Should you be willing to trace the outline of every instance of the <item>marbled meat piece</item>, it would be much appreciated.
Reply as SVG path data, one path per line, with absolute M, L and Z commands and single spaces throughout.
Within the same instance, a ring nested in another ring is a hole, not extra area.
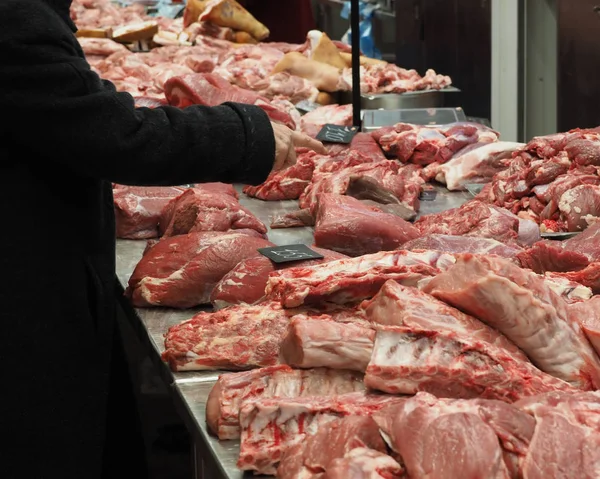
M 266 257 L 260 255 L 243 260 L 221 279 L 214 289 L 211 295 L 211 302 L 216 309 L 231 305 L 244 303 L 253 304 L 261 300 L 265 295 L 265 290 L 269 275 L 273 272 L 287 268 L 320 264 L 335 260 L 346 258 L 343 254 L 328 250 L 311 246 L 314 251 L 323 255 L 323 259 L 300 261 L 276 264 Z
M 201 190 L 189 189 L 166 205 L 160 216 L 159 223 L 159 232 L 162 236 L 167 237 L 202 231 L 225 231 L 239 229 L 252 229 L 263 235 L 267 234 L 267 228 L 253 213 L 241 206 L 237 199 L 228 195 L 206 193 Z
M 365 390 L 362 374 L 346 371 L 336 371 L 328 369 L 314 369 L 304 370 L 292 369 L 284 364 L 236 373 L 229 373 L 221 375 L 213 387 L 207 400 L 206 409 L 207 424 L 212 432 L 221 440 L 237 439 L 240 435 L 239 422 L 239 412 L 241 405 L 245 402 L 259 399 L 284 397 L 288 398 L 332 396 Z
M 516 245 L 508 245 L 491 238 L 486 238 L 471 236 L 465 236 L 438 234 L 429 234 L 407 242 L 402 245 L 402 249 L 411 251 L 420 250 L 434 250 L 452 254 L 463 253 L 484 254 L 495 255 L 510 259 L 518 255 L 523 249 Z
M 600 385 L 600 360 L 590 345 L 579 324 L 569 316 L 567 303 L 546 284 L 543 278 L 530 271 L 522 269 L 507 260 L 497 257 L 489 257 L 464 254 L 459 257 L 454 265 L 428 282 L 424 287 L 424 291 L 453 306 L 481 320 L 504 334 L 527 354 L 533 363 L 543 371 L 583 389 L 597 389 Z
M 289 399 L 263 399 L 244 403 L 240 409 L 241 441 L 238 468 L 247 471 L 254 471 L 259 474 L 275 474 L 278 464 L 288 449 L 303 441 L 306 436 L 315 434 L 320 428 L 339 418 L 347 416 L 369 416 L 387 406 L 403 401 L 405 399 L 387 395 L 370 394 L 363 392 L 357 392 L 331 397 L 317 397 Z
M 271 242 L 241 230 L 238 232 L 196 232 L 163 239 L 150 248 L 141 259 L 130 278 L 127 293 L 135 307 L 143 307 L 158 306 L 180 308 L 188 308 L 209 303 L 213 288 L 225 275 L 243 259 L 259 254 L 256 249 L 273 246 Z
M 421 234 L 413 225 L 397 216 L 385 213 L 378 208 L 366 206 L 360 201 L 352 197 L 333 194 L 321 194 L 319 198 L 315 224 L 314 237 L 317 246 L 340 252 L 351 256 L 355 256 L 397 249 L 404 243 L 417 237 Z
M 392 279 L 408 286 L 416 286 L 422 279 L 437 275 L 455 262 L 454 256 L 434 251 L 411 252 L 405 251 L 389 251 L 348 259 L 344 259 L 310 267 L 291 268 L 273 273 L 268 280 L 266 291 L 266 297 L 282 302 L 285 307 L 295 307 L 305 304 L 331 302 L 339 304 L 352 303 L 374 296 L 388 279 Z

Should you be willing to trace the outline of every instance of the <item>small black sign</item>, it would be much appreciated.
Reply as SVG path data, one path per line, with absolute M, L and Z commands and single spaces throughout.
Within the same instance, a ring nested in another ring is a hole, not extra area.
M 295 105 L 297 110 L 298 110 L 302 113 L 307 113 L 313 111 L 321 106 L 321 105 L 318 104 L 307 100 L 303 100 L 301 101 Z
M 323 142 L 349 144 L 358 132 L 357 127 L 352 127 L 335 125 L 331 124 L 325 124 L 317 135 L 317 139 Z
M 421 192 L 420 196 L 420 200 L 423 201 L 433 201 L 436 199 L 437 195 L 437 190 L 425 190 Z
M 262 248 L 258 249 L 258 252 L 265 256 L 275 263 L 281 263 L 314 259 L 322 259 L 324 256 L 312 250 L 303 244 L 292 244 L 294 245 L 289 245 L 274 247 Z

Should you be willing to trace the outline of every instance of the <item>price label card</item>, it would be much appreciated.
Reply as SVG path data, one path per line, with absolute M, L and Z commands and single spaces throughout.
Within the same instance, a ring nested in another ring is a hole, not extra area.
M 437 190 L 425 190 L 421 192 L 420 196 L 420 200 L 423 201 L 433 201 L 436 199 L 437 195 Z
M 289 245 L 274 247 L 262 248 L 258 249 L 258 252 L 265 256 L 275 263 L 282 263 L 305 260 L 316 259 L 322 259 L 324 256 L 312 250 L 303 244 L 295 244 L 293 245 Z
M 317 139 L 323 142 L 349 144 L 358 132 L 358 127 L 338 126 L 340 125 L 325 124 L 317 136 Z
M 307 113 L 313 111 L 321 106 L 321 105 L 318 104 L 307 100 L 303 100 L 301 101 L 295 105 L 298 110 L 302 113 Z

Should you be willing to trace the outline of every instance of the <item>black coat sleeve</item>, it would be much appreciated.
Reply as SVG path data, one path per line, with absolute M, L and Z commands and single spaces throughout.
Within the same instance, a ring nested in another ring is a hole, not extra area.
M 212 181 L 259 183 L 266 178 L 274 163 L 275 143 L 272 127 L 266 114 L 258 107 L 236 104 L 227 104 L 214 108 L 194 106 L 182 110 L 171 107 L 135 109 L 132 95 L 117 92 L 112 84 L 102 80 L 90 69 L 70 28 L 53 10 L 36 0 L 3 0 L 0 10 L 0 107 L 7 121 L 6 137 L 23 151 L 24 161 L 53 162 L 67 166 L 81 175 L 124 184 L 162 185 Z

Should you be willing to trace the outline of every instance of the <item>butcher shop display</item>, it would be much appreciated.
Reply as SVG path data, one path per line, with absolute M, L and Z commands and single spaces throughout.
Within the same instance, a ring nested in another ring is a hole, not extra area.
M 144 187 L 113 184 L 118 249 L 128 261 L 125 294 L 146 325 L 159 317 L 164 340 L 159 348 L 165 367 L 190 390 L 203 385 L 203 403 L 188 408 L 206 415 L 195 419 L 215 443 L 208 449 L 237 463 L 240 478 L 262 473 L 284 479 L 539 479 L 600 478 L 600 298 L 600 202 L 600 128 L 575 130 L 531 139 L 527 144 L 504 141 L 496 130 L 478 123 L 462 122 L 443 125 L 394 124 L 369 132 L 357 132 L 349 143 L 325 143 L 325 155 L 298 148 L 296 164 L 274 172 L 260 185 L 199 184 Z M 272 120 L 315 138 L 325 125 L 352 126 L 354 112 L 339 93 L 351 90 L 351 48 L 319 31 L 307 32 L 305 44 L 270 43 L 268 29 L 236 0 L 188 0 L 182 19 L 152 17 L 140 3 L 122 7 L 107 0 L 74 0 L 71 12 L 85 57 L 97 73 L 134 97 L 137 108 L 215 106 L 230 100 L 260 106 Z M 400 93 L 448 88 L 452 80 L 429 69 L 423 74 L 360 55 L 362 94 Z M 317 259 L 295 257 L 278 264 L 258 251 L 262 248 L 303 243 L 321 256 Z

